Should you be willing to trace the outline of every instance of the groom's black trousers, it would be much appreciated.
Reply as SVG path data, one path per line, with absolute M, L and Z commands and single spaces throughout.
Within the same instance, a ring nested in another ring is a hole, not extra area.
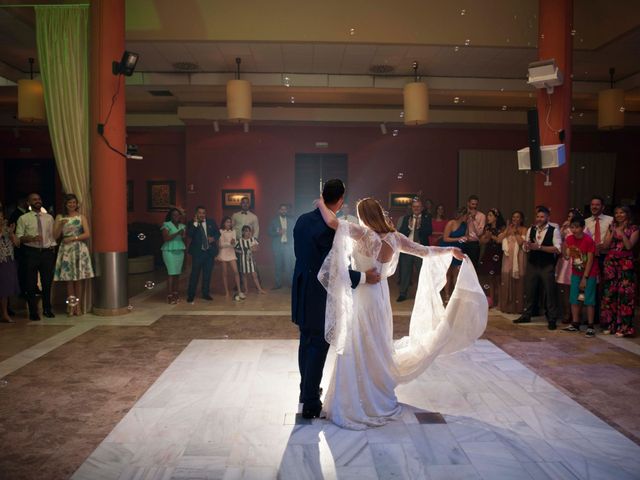
M 301 329 L 298 357 L 301 378 L 300 389 L 300 402 L 303 403 L 305 408 L 316 408 L 321 406 L 319 395 L 319 390 L 326 358 L 330 345 L 325 340 L 323 331 L 305 329 Z

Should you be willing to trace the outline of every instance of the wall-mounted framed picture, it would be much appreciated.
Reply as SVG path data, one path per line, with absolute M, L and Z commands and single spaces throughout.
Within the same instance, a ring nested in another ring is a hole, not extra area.
M 176 185 L 175 181 L 168 180 L 164 181 L 147 181 L 147 211 L 168 211 L 171 206 L 176 204 Z
M 222 202 L 223 208 L 239 208 L 241 203 L 242 198 L 246 197 L 249 199 L 250 209 L 255 209 L 255 194 L 253 189 L 222 189 Z
M 132 180 L 128 180 L 127 183 L 127 191 L 126 189 L 127 195 L 127 211 L 129 212 L 133 212 L 134 210 L 134 181 Z
M 414 198 L 418 197 L 418 193 L 393 192 L 389 192 L 389 209 L 400 208 L 405 208 L 410 206 Z

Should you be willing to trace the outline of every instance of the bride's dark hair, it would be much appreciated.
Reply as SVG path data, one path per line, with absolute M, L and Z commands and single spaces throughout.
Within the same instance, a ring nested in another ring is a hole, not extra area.
M 385 215 L 383 210 L 378 201 L 372 198 L 366 198 L 359 201 L 357 205 L 357 213 L 360 220 L 367 226 L 377 233 L 385 233 L 394 232 L 395 228 Z

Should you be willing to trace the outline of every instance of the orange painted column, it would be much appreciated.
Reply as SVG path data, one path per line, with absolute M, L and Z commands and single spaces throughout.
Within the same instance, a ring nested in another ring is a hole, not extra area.
M 115 150 L 126 153 L 125 136 L 125 92 L 124 77 L 112 74 L 112 61 L 120 61 L 125 47 L 125 0 L 92 0 L 90 14 L 90 145 L 92 202 L 93 206 L 92 237 L 98 276 L 96 280 L 96 294 L 94 300 L 94 312 L 103 315 L 118 315 L 128 312 L 127 277 L 127 222 L 126 199 L 126 159 L 108 147 L 105 137 Z M 104 124 L 104 138 L 98 132 L 98 124 Z
M 535 205 L 546 205 L 551 211 L 552 222 L 563 223 L 569 208 L 570 183 L 569 168 L 571 145 L 571 128 L 570 119 L 572 100 L 572 46 L 573 0 L 539 0 L 539 26 L 538 30 L 539 60 L 555 59 L 556 63 L 564 78 L 564 84 L 556 87 L 550 96 L 545 89 L 538 90 L 537 103 L 541 145 L 565 143 L 566 164 L 561 167 L 550 169 L 550 177 L 551 185 L 545 185 L 545 176 L 538 174 L 535 181 Z M 564 130 L 564 142 L 560 140 L 558 131 Z

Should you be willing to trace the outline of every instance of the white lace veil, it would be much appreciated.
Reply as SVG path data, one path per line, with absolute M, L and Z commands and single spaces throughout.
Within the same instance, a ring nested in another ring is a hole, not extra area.
M 486 329 L 488 306 L 486 297 L 479 284 L 475 270 L 468 257 L 464 260 L 459 272 L 456 285 L 446 309 L 443 304 L 439 293 L 446 283 L 446 274 L 453 258 L 450 250 L 421 246 L 413 243 L 397 232 L 380 237 L 368 228 L 340 221 L 334 240 L 333 247 L 320 270 L 318 278 L 327 291 L 327 300 L 325 320 L 325 339 L 336 348 L 337 354 L 343 354 L 351 331 L 351 321 L 353 313 L 353 297 L 348 269 L 354 248 L 367 256 L 377 259 L 383 240 L 393 248 L 394 253 L 390 262 L 384 264 L 384 277 L 392 275 L 395 270 L 400 252 L 421 256 L 423 263 L 420 272 L 414 307 L 411 316 L 409 335 L 395 342 L 394 365 L 398 382 L 406 382 L 420 375 L 438 355 L 454 353 L 471 345 Z

